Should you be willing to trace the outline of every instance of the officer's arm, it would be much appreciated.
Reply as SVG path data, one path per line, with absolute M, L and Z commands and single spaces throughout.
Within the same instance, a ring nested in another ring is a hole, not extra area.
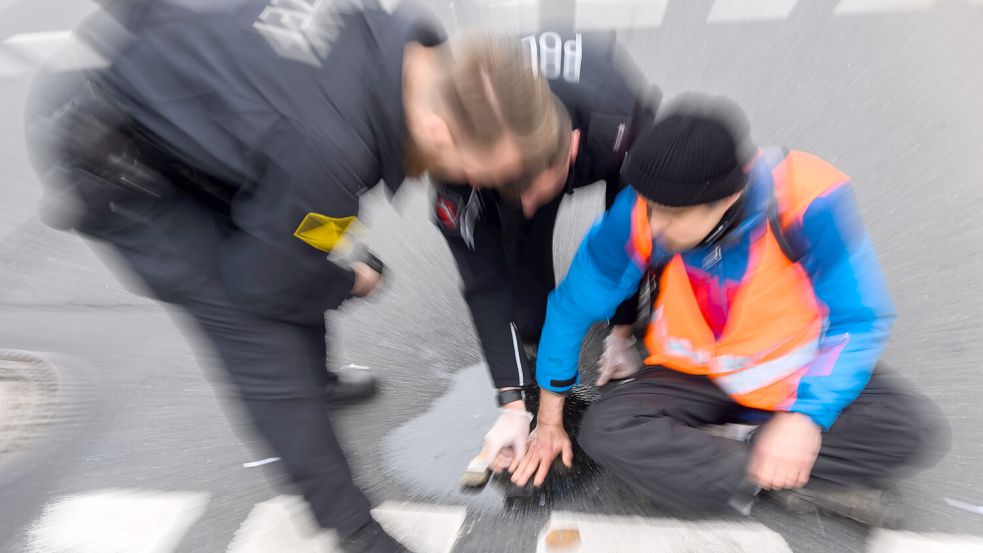
M 436 185 L 435 222 L 450 248 L 463 281 L 463 295 L 471 313 L 479 340 L 495 386 L 501 388 L 526 386 L 532 383 L 531 370 L 513 319 L 513 291 L 504 253 L 500 228 L 490 224 L 487 216 L 477 217 L 472 228 L 462 229 L 469 222 L 460 220 L 473 190 L 470 186 Z
M 636 292 L 649 260 L 633 258 L 627 246 L 631 237 L 631 214 L 636 196 L 633 190 L 627 188 L 619 196 L 613 205 L 591 229 L 583 240 L 564 280 L 550 295 L 546 319 L 538 353 L 536 377 L 540 387 L 555 392 L 565 392 L 579 381 L 578 364 L 580 345 L 591 324 L 611 317 L 619 303 Z
M 325 310 L 334 309 L 350 296 L 356 278 L 350 268 L 328 261 L 329 252 L 337 242 L 337 229 L 357 213 L 358 199 L 350 190 L 359 188 L 335 178 L 345 178 L 352 173 L 341 167 L 325 167 L 323 163 L 338 163 L 318 155 L 302 143 L 279 146 L 271 145 L 271 160 L 261 180 L 254 188 L 237 193 L 232 206 L 232 216 L 238 230 L 227 238 L 219 255 L 218 263 L 225 289 L 232 299 L 242 308 L 262 316 L 299 324 L 316 324 L 322 322 Z
M 800 382 L 796 400 L 789 410 L 808 415 L 825 430 L 832 426 L 841 411 L 857 397 L 866 384 L 888 340 L 895 315 L 894 308 L 870 238 L 864 228 L 850 185 L 843 184 L 813 201 L 798 222 L 793 223 L 787 232 L 794 249 L 807 252 L 802 263 L 812 281 L 818 299 L 828 311 L 828 325 L 820 344 L 820 355 Z

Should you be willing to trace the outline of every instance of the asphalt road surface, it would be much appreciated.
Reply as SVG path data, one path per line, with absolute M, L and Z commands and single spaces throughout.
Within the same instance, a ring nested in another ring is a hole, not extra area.
M 938 466 L 903 483 L 911 532 L 871 532 L 840 520 L 818 515 L 793 515 L 763 501 L 745 518 L 686 519 L 654 509 L 604 474 L 589 470 L 538 495 L 509 502 L 494 484 L 478 495 L 462 495 L 454 485 L 494 415 L 492 395 L 449 253 L 429 221 L 427 186 L 411 182 L 390 204 L 377 189 L 363 202 L 369 242 L 393 273 L 382 294 L 329 315 L 331 362 L 373 366 L 384 378 L 383 392 L 369 403 L 337 412 L 337 425 L 359 482 L 380 507 L 377 517 L 421 551 L 464 552 L 536 551 L 545 529 L 578 527 L 583 541 L 580 551 L 885 551 L 983 551 L 983 492 L 983 426 L 979 408 L 983 261 L 979 245 L 983 239 L 983 96 L 983 2 L 971 0 L 621 0 L 617 1 L 429 1 L 451 31 L 474 24 L 510 31 L 532 31 L 543 21 L 573 19 L 579 29 L 617 28 L 628 53 L 668 98 L 687 90 L 724 93 L 745 106 L 758 144 L 780 144 L 819 154 L 850 174 L 900 315 L 885 360 L 942 405 L 953 427 L 953 448 Z M 35 217 L 40 190 L 26 162 L 21 118 L 32 68 L 93 6 L 80 0 L 0 0 L 0 327 L 0 347 L 72 355 L 61 376 L 77 404 L 72 415 L 0 478 L 0 550 L 13 552 L 198 551 L 332 551 L 330 537 L 312 535 L 303 511 L 268 452 L 237 424 L 238 410 L 200 369 L 183 333 L 182 317 L 128 292 L 81 239 L 45 228 Z M 588 187 L 565 200 L 555 243 L 559 273 L 563 273 L 582 234 L 602 208 L 602 190 Z M 583 360 L 596 356 L 596 335 Z

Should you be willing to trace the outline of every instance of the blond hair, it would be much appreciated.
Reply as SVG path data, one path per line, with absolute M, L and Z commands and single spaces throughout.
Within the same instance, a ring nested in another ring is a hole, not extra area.
M 513 140 L 522 154 L 524 172 L 528 174 L 548 167 L 555 159 L 560 138 L 559 119 L 553 95 L 545 79 L 531 71 L 529 61 L 517 39 L 492 34 L 469 34 L 452 45 L 453 59 L 443 91 L 443 97 L 449 111 L 449 123 L 458 140 L 480 147 L 490 147 L 507 138 Z

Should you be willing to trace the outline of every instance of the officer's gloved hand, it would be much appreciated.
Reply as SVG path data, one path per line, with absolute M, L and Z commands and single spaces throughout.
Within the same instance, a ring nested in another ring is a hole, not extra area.
M 492 459 L 488 467 L 497 474 L 506 469 L 516 457 L 520 459 L 525 455 L 526 446 L 530 431 L 530 426 L 533 416 L 523 408 L 503 407 L 497 420 L 485 437 L 482 451 L 487 459 Z
M 610 381 L 630 377 L 639 371 L 642 366 L 642 361 L 636 346 L 636 341 L 634 337 L 625 338 L 612 332 L 604 339 L 604 351 L 598 363 L 598 378 L 595 386 L 602 387 Z

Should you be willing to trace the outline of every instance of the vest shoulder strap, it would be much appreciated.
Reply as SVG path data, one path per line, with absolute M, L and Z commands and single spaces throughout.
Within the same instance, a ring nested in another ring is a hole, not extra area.
M 801 252 L 798 252 L 793 249 L 786 236 L 780 220 L 779 206 L 776 191 L 776 184 L 773 179 L 767 212 L 768 224 L 781 250 L 787 259 L 794 263 L 798 263 L 803 256 Z M 789 152 L 788 148 L 770 148 L 765 151 L 766 159 L 769 165 L 773 170 L 781 165 L 783 160 L 787 157 Z

